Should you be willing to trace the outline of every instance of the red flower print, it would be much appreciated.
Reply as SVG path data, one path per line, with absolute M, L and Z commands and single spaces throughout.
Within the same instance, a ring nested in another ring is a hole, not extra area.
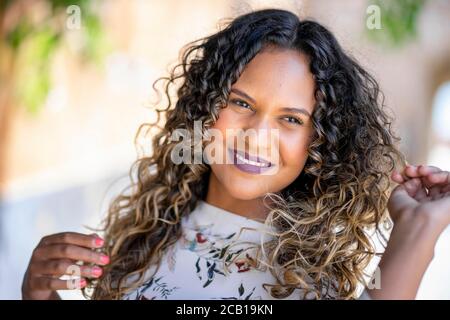
M 238 269 L 238 273 L 242 272 L 246 272 L 250 270 L 250 266 L 246 263 L 248 262 L 242 261 L 236 261 L 235 264 L 236 265 Z
M 202 233 L 198 232 L 197 234 L 196 232 L 196 241 L 199 243 L 203 243 L 207 241 L 207 240 Z
M 246 272 L 250 270 L 252 266 L 253 267 L 256 267 L 256 264 L 254 259 L 247 253 L 246 256 L 246 258 L 240 259 L 235 262 L 236 267 L 237 265 L 238 271 L 239 272 Z

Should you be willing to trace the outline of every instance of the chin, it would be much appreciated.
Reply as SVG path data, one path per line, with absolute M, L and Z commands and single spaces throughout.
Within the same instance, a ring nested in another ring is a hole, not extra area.
M 233 196 L 233 198 L 241 200 L 253 200 L 261 197 L 265 195 L 265 193 L 263 192 L 259 192 L 258 190 L 254 190 L 242 189 L 235 188 L 231 193 L 230 191 L 231 196 Z
M 228 192 L 233 198 L 241 200 L 253 200 L 264 196 L 266 193 L 271 192 L 270 187 L 264 188 L 265 181 L 261 181 L 261 179 L 245 179 L 241 177 L 232 177 L 223 183 L 226 188 Z

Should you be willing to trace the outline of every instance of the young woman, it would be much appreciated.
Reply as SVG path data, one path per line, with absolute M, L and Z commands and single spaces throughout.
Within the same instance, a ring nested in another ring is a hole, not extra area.
M 357 299 L 368 278 L 365 272 L 370 260 L 379 253 L 373 240 L 375 234 L 382 234 L 382 223 L 393 221 L 390 237 L 379 264 L 381 285 L 363 292 L 362 298 L 383 299 L 414 299 L 425 271 L 433 256 L 434 246 L 440 234 L 450 222 L 450 173 L 431 166 L 406 166 L 401 154 L 396 148 L 390 120 L 383 107 L 377 83 L 357 62 L 344 53 L 333 35 L 324 27 L 314 21 L 303 21 L 289 11 L 269 9 L 253 12 L 236 18 L 227 27 L 213 35 L 190 44 L 184 52 L 181 63 L 171 74 L 165 89 L 170 104 L 157 112 L 166 116 L 163 128 L 153 139 L 152 156 L 139 158 L 134 165 L 136 177 L 129 191 L 117 197 L 110 206 L 105 226 L 105 238 L 68 232 L 44 237 L 34 251 L 22 287 L 24 299 L 59 299 L 56 290 L 72 288 L 71 281 L 59 279 L 81 260 L 79 288 L 93 288 L 92 299 Z M 173 137 L 179 131 L 195 134 L 195 123 L 200 123 L 200 143 L 193 143 L 181 152 L 183 161 L 178 162 L 180 140 Z M 212 144 L 219 155 L 228 155 L 231 162 L 210 161 L 214 153 L 202 153 L 199 162 L 189 160 Z M 227 131 L 246 132 L 253 130 L 258 134 L 227 136 Z M 169 92 L 178 82 L 176 103 L 171 100 Z M 270 139 L 261 132 L 276 132 L 276 140 Z M 391 179 L 398 184 L 391 192 Z M 216 139 L 210 139 L 212 130 L 216 133 Z

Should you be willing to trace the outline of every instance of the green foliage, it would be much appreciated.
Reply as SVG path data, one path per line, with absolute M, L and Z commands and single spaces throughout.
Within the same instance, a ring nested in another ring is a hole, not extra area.
M 32 27 L 30 23 L 28 21 L 21 19 L 17 24 L 6 36 L 6 42 L 14 51 L 18 50 L 21 44 L 32 31 Z
M 70 32 L 81 32 L 82 46 L 78 55 L 85 61 L 99 63 L 107 51 L 107 46 L 99 17 L 94 12 L 91 1 L 85 0 L 39 0 L 48 7 L 48 16 L 41 21 L 35 22 L 24 12 L 4 35 L 2 40 L 17 59 L 17 72 L 14 96 L 18 98 L 18 102 L 26 107 L 31 113 L 37 113 L 43 105 L 52 86 L 50 72 L 53 55 L 59 47 L 64 44 L 65 35 Z M 66 26 L 67 8 L 72 5 L 78 5 L 81 11 L 81 30 L 69 30 Z M 14 9 L 14 1 L 4 1 L 1 7 L 8 15 L 8 9 Z
M 83 56 L 86 61 L 93 61 L 99 64 L 110 48 L 105 38 L 101 23 L 97 16 L 92 14 L 84 15 L 84 25 L 86 29 L 85 40 L 85 45 L 82 52 Z
M 367 29 L 368 37 L 372 40 L 386 46 L 393 47 L 399 47 L 412 40 L 417 36 L 417 23 L 419 15 L 425 3 L 425 0 L 372 0 L 368 2 L 371 5 L 376 5 L 380 8 L 381 18 L 381 29 Z
M 51 58 L 52 54 L 56 49 L 60 42 L 61 35 L 52 31 L 50 28 L 46 27 L 38 32 L 28 39 L 25 52 L 22 55 L 23 58 L 21 62 L 23 65 L 18 67 L 19 77 L 19 81 L 16 86 L 18 96 L 30 112 L 37 113 L 45 101 L 48 93 L 51 88 L 51 79 L 50 74 Z

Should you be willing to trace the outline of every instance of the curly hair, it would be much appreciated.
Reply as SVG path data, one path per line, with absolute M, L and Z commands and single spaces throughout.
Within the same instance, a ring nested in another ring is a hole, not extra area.
M 181 237 L 181 218 L 188 215 L 206 195 L 211 170 L 208 164 L 174 164 L 169 157 L 177 143 L 169 139 L 176 129 L 193 130 L 194 121 L 201 121 L 204 132 L 217 120 L 220 108 L 226 107 L 232 84 L 238 79 L 244 68 L 255 55 L 269 45 L 277 48 L 297 50 L 309 56 L 310 70 L 314 77 L 316 105 L 312 117 L 314 135 L 303 171 L 293 183 L 279 192 L 267 195 L 273 200 L 265 223 L 276 230 L 274 239 L 265 243 L 261 248 L 276 282 L 269 290 L 274 298 L 288 297 L 297 288 L 317 299 L 351 299 L 356 297 L 359 284 L 364 280 L 365 270 L 372 257 L 377 253 L 369 231 L 381 232 L 379 225 L 388 217 L 386 207 L 391 188 L 389 175 L 399 162 L 406 162 L 394 143 L 399 140 L 392 131 L 392 120 L 385 109 L 383 96 L 375 79 L 352 58 L 344 52 L 331 32 L 317 22 L 299 19 L 297 15 L 286 10 L 266 9 L 248 13 L 237 17 L 216 33 L 188 44 L 180 53 L 181 62 L 172 69 L 168 77 L 158 79 L 163 81 L 167 106 L 157 108 L 159 131 L 152 137 L 152 154 L 138 158 L 130 170 L 131 186 L 111 202 L 104 226 L 107 253 L 111 256 L 111 263 L 105 267 L 103 276 L 89 285 L 94 299 L 118 299 L 142 283 L 150 266 L 156 266 L 156 274 L 163 253 Z M 156 125 L 150 123 L 140 126 L 137 137 L 146 129 Z M 176 91 L 176 102 L 171 96 L 171 89 Z

